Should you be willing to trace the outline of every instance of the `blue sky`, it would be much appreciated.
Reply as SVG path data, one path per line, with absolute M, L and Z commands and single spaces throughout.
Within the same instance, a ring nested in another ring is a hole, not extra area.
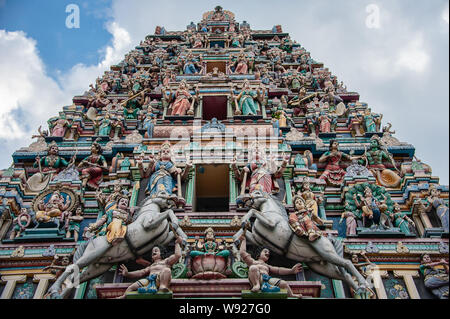
M 107 20 L 111 18 L 109 9 L 111 5 L 111 0 L 87 1 L 59 0 L 45 0 L 41 1 L 31 0 L 2 0 L 0 4 L 0 29 L 5 29 L 9 31 L 24 31 L 30 37 L 36 40 L 40 56 L 47 67 L 50 75 L 55 76 L 57 71 L 66 72 L 75 64 L 79 63 L 90 64 L 98 63 L 101 58 L 100 48 L 104 47 L 111 39 L 111 35 L 104 27 Z M 71 29 L 64 27 L 66 18 L 69 14 L 65 12 L 68 4 L 77 4 L 80 8 L 80 29 Z
M 202 14 L 218 5 L 235 13 L 238 21 L 247 20 L 254 29 L 269 29 L 278 24 L 296 40 L 311 52 L 313 58 L 324 63 L 350 90 L 360 92 L 362 102 L 367 102 L 374 112 L 385 114 L 383 124 L 392 123 L 398 140 L 414 144 L 418 158 L 433 167 L 433 175 L 440 176 L 442 184 L 449 184 L 449 90 L 449 0 L 414 1 L 408 0 L 349 0 L 343 1 L 323 0 L 314 2 L 302 0 L 233 0 L 221 1 L 199 0 L 194 1 L 176 0 L 159 1 L 151 0 L 105 0 L 89 1 L 45 0 L 0 0 L 0 145 L 3 154 L 0 158 L 0 168 L 7 167 L 11 164 L 11 154 L 21 146 L 28 146 L 39 125 L 46 127 L 46 120 L 58 113 L 64 105 L 69 105 L 73 96 L 84 92 L 110 65 L 118 62 L 147 35 L 153 33 L 157 24 L 169 30 L 184 30 L 191 21 L 200 22 Z M 80 7 L 80 29 L 65 28 L 66 5 L 74 3 Z M 379 9 L 379 22 L 377 27 L 367 27 L 370 5 Z

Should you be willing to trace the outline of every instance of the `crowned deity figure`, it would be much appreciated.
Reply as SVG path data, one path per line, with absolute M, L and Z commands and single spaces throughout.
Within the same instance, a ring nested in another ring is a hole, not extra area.
M 430 212 L 434 207 L 436 213 L 440 220 L 445 232 L 449 233 L 449 207 L 440 196 L 440 192 L 434 185 L 430 185 L 429 195 L 426 199 L 427 203 L 426 212 Z
M 49 222 L 54 218 L 60 218 L 66 211 L 69 207 L 71 203 L 69 196 L 65 199 L 59 191 L 54 191 L 50 196 L 47 202 L 42 199 L 38 204 L 38 210 L 36 213 L 36 220 L 40 223 L 45 223 Z
M 346 175 L 346 171 L 341 167 L 341 162 L 343 159 L 348 161 L 353 160 L 358 158 L 350 156 L 343 152 L 339 151 L 339 143 L 335 140 L 330 140 L 329 151 L 325 152 L 319 159 L 319 163 L 327 163 L 324 171 L 320 178 L 326 181 L 328 185 L 337 186 L 341 186 L 343 182 L 344 176 Z
M 289 161 L 289 156 L 286 156 L 283 160 L 281 166 L 278 168 L 274 160 L 267 161 L 262 151 L 262 147 L 257 145 L 253 145 L 249 153 L 249 162 L 241 171 L 237 168 L 235 160 L 232 164 L 232 169 L 234 170 L 236 178 L 242 182 L 242 189 L 248 188 L 250 193 L 251 193 L 258 188 L 264 192 L 270 194 L 279 192 L 279 186 L 276 180 L 281 177 Z
M 98 189 L 100 184 L 103 179 L 103 171 L 107 171 L 107 164 L 106 160 L 103 155 L 101 155 L 103 151 L 101 146 L 98 142 L 94 142 L 91 146 L 91 155 L 82 160 L 78 166 L 81 171 L 82 186 L 84 187 L 88 186 L 93 189 Z
M 257 115 L 257 113 L 260 109 L 258 102 L 262 104 L 265 96 L 265 89 L 262 84 L 256 93 L 250 88 L 250 82 L 246 79 L 244 82 L 242 90 L 237 97 L 234 94 L 234 89 L 231 90 L 232 97 L 235 102 L 236 108 L 235 114 L 247 116 L 248 115 Z
M 170 195 L 175 193 L 181 186 L 181 182 L 187 175 L 192 165 L 188 162 L 183 172 L 181 168 L 177 168 L 175 163 L 172 160 L 171 147 L 170 143 L 166 141 L 161 147 L 159 157 L 155 160 L 154 158 L 150 158 L 150 164 L 146 169 L 143 164 L 143 158 L 138 158 L 137 163 L 142 177 L 145 178 L 150 177 L 149 180 L 146 193 L 150 196 L 154 197 L 159 190 L 161 185 Z
M 190 93 L 186 80 L 182 80 L 180 83 L 178 88 L 175 93 L 169 92 L 168 96 L 164 87 L 162 91 L 165 100 L 170 106 L 171 110 L 172 110 L 170 115 L 174 116 L 178 116 L 193 115 L 194 113 L 194 104 L 196 100 L 197 95 L 193 97 Z M 196 92 L 198 95 L 198 90 Z
M 421 260 L 420 271 L 424 278 L 425 287 L 429 289 L 438 299 L 449 299 L 449 269 L 448 262 L 444 259 L 439 260 L 441 261 L 433 262 L 429 254 L 423 254 Z

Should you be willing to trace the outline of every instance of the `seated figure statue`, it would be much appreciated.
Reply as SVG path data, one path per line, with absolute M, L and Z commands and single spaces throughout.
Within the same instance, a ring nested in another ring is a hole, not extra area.
M 213 229 L 210 227 L 204 231 L 204 240 L 198 239 L 195 244 L 194 249 L 190 251 L 190 255 L 191 259 L 190 264 L 190 272 L 188 273 L 188 277 L 192 276 L 197 279 L 203 279 L 226 278 L 226 275 L 231 274 L 230 266 L 231 260 L 229 251 L 215 238 L 215 234 Z

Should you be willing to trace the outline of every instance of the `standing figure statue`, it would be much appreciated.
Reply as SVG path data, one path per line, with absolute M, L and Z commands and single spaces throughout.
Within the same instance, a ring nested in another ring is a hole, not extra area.
M 100 136 L 110 136 L 112 126 L 112 122 L 111 117 L 109 113 L 107 113 L 103 119 L 101 121 L 99 125 L 98 134 Z
M 373 114 L 372 114 L 370 109 L 366 109 L 363 115 L 363 121 L 366 134 L 367 133 L 375 133 L 379 131 L 379 128 L 381 124 L 382 116 L 377 116 Z
M 278 292 L 282 289 L 286 289 L 289 297 L 302 298 L 302 294 L 294 294 L 292 290 L 286 281 L 270 276 L 270 272 L 279 275 L 284 275 L 297 274 L 303 270 L 302 265 L 299 263 L 290 268 L 278 267 L 272 266 L 267 263 L 269 259 L 270 255 L 269 249 L 264 247 L 257 252 L 256 259 L 252 258 L 250 254 L 246 250 L 246 239 L 244 233 L 240 238 L 241 243 L 240 248 L 240 257 L 249 267 L 249 272 L 248 277 L 251 287 L 251 291 L 255 293 L 258 292 Z
M 241 194 L 243 194 L 245 189 L 248 187 L 251 194 L 257 188 L 269 194 L 278 193 L 280 189 L 276 180 L 281 177 L 289 161 L 289 157 L 284 158 L 280 168 L 277 167 L 276 163 L 272 160 L 267 161 L 262 153 L 260 146 L 255 146 L 250 150 L 249 163 L 240 172 L 236 165 L 236 161 L 232 163 L 232 168 L 235 173 L 236 178 L 242 182 Z M 246 177 L 250 175 L 249 179 Z
M 250 115 L 256 116 L 260 109 L 258 104 L 258 100 L 262 105 L 265 94 L 265 88 L 261 85 L 259 90 L 255 93 L 250 87 L 250 82 L 246 79 L 244 82 L 242 90 L 237 97 L 234 94 L 234 89 L 231 89 L 231 94 L 236 106 L 235 115 L 243 115 L 245 116 Z
M 171 272 L 171 267 L 178 262 L 182 255 L 181 244 L 183 240 L 181 237 L 177 237 L 175 244 L 175 253 L 167 258 L 163 259 L 162 254 L 162 248 L 158 246 L 153 247 L 152 252 L 152 261 L 151 265 L 140 271 L 129 272 L 126 266 L 122 264 L 120 267 L 120 272 L 124 277 L 133 278 L 142 278 L 128 287 L 123 295 L 117 298 L 122 299 L 126 298 L 126 294 L 136 290 L 141 293 L 169 292 L 170 285 L 172 277 Z
M 326 181 L 328 185 L 340 187 L 342 185 L 346 171 L 342 168 L 340 164 L 342 159 L 350 161 L 358 158 L 350 156 L 343 152 L 339 151 L 339 143 L 335 140 L 330 140 L 329 151 L 325 152 L 319 159 L 319 163 L 322 163 L 326 162 L 327 164 L 323 173 L 319 178 Z
M 62 113 L 59 118 L 53 118 L 49 119 L 48 123 L 49 129 L 51 133 L 50 136 L 55 137 L 64 137 L 67 131 L 67 130 L 71 128 L 71 124 L 66 118 L 66 117 L 65 113 Z
M 99 188 L 99 186 L 103 179 L 103 171 L 107 171 L 107 164 L 106 160 L 102 154 L 102 147 L 98 142 L 94 142 L 91 146 L 91 155 L 82 160 L 78 166 L 81 170 L 81 174 L 82 184 L 83 188 L 87 186 L 95 190 Z
M 389 228 L 385 224 L 387 212 L 386 198 L 383 194 L 384 199 L 383 201 L 379 201 L 373 196 L 372 191 L 369 187 L 366 187 L 364 191 L 364 197 L 359 194 L 354 194 L 353 198 L 357 207 L 362 209 L 362 217 L 368 220 L 372 221 L 371 228 L 375 228 L 381 225 L 385 228 Z
M 449 207 L 445 204 L 444 200 L 440 196 L 440 192 L 434 185 L 430 185 L 429 195 L 426 199 L 427 201 L 426 212 L 430 212 L 434 207 L 436 213 L 440 220 L 445 232 L 449 233 Z
M 248 61 L 244 53 L 241 53 L 235 63 L 236 65 L 234 73 L 237 74 L 247 74 L 248 72 Z
M 143 121 L 143 127 L 146 131 L 146 137 L 150 139 L 153 138 L 154 128 L 156 124 L 156 116 L 154 113 L 148 112 L 147 114 L 146 112 L 145 118 Z
M 178 194 L 181 198 L 181 181 L 186 178 L 191 166 L 192 165 L 188 162 L 183 172 L 181 168 L 177 168 L 175 164 L 172 160 L 171 150 L 171 146 L 169 142 L 164 142 L 161 147 L 159 157 L 156 161 L 151 157 L 149 167 L 145 168 L 144 167 L 142 158 L 138 159 L 137 162 L 142 177 L 145 178 L 150 177 L 148 184 L 146 193 L 152 197 L 160 190 L 160 186 L 163 186 L 166 191 L 170 194 L 175 193 L 178 189 Z
M 429 254 L 423 254 L 421 260 L 420 271 L 424 278 L 424 283 L 427 288 L 439 299 L 449 299 L 449 269 L 448 262 L 444 259 L 442 259 L 438 262 L 433 262 Z M 438 266 L 443 266 L 443 269 L 438 268 Z

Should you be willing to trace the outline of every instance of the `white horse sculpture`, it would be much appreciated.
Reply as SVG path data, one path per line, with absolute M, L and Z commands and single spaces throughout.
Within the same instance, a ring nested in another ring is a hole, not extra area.
M 164 246 L 174 239 L 175 235 L 170 228 L 170 223 L 172 227 L 184 241 L 188 238 L 178 225 L 178 220 L 174 212 L 170 208 L 177 198 L 173 195 L 171 196 L 164 190 L 160 190 L 154 198 L 147 198 L 135 215 L 131 224 L 127 226 L 127 230 L 125 240 L 114 246 L 107 242 L 106 236 L 101 236 L 91 239 L 79 246 L 74 256 L 73 264 L 67 267 L 64 272 L 55 282 L 49 290 L 49 296 L 52 298 L 66 298 L 72 289 L 71 284 L 63 289 L 62 284 L 67 282 L 67 278 L 73 286 L 74 282 L 82 283 L 93 278 L 97 277 L 105 272 L 115 264 L 125 262 L 132 259 L 135 259 L 149 251 L 155 245 L 160 245 Z M 81 274 L 78 272 L 82 270 Z
M 281 203 L 270 195 L 257 190 L 250 195 L 251 196 L 238 198 L 238 200 L 246 202 L 251 201 L 253 207 L 249 211 L 242 219 L 243 229 L 252 216 L 256 217 L 251 231 L 245 231 L 247 240 L 255 245 L 264 246 L 281 255 L 293 260 L 306 263 L 311 269 L 317 273 L 333 279 L 343 280 L 349 284 L 357 293 L 365 291 L 369 285 L 365 279 L 358 271 L 350 261 L 343 258 L 343 247 L 340 241 L 322 236 L 314 242 L 301 238 L 293 233 L 289 225 L 287 212 Z M 241 228 L 233 237 L 234 241 L 237 242 L 243 231 Z M 357 283 L 353 280 L 352 276 L 356 277 Z

